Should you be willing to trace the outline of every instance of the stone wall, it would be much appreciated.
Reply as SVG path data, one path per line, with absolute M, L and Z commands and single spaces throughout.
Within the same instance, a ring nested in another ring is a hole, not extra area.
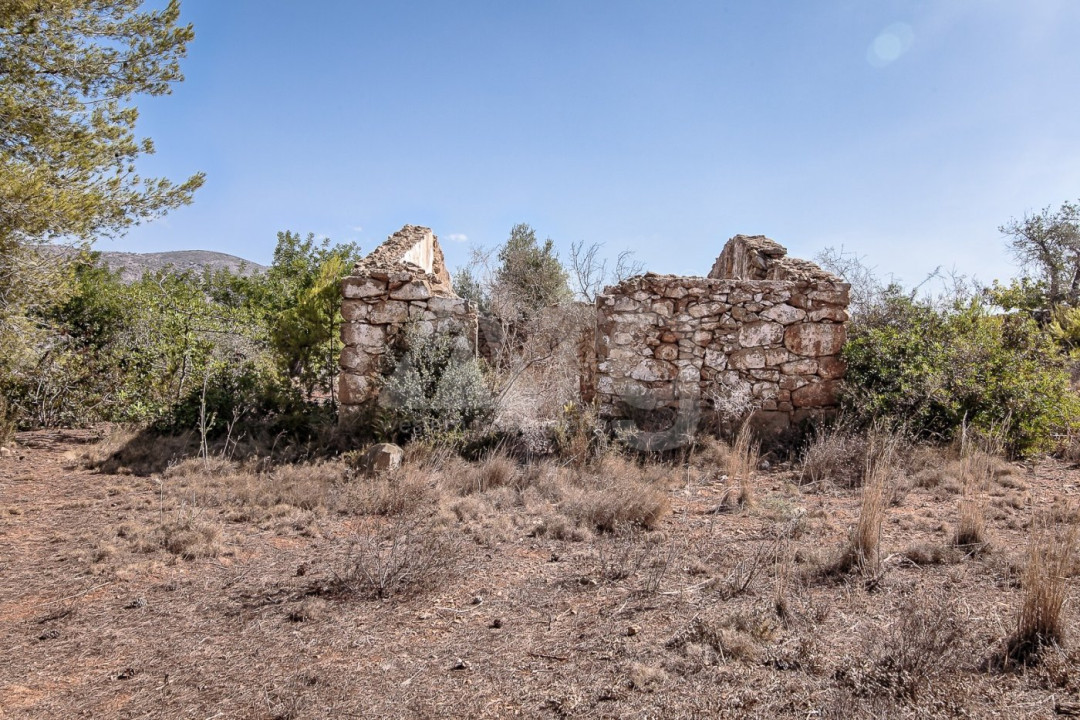
M 655 427 L 683 427 L 718 407 L 744 399 L 759 425 L 774 431 L 835 405 L 838 386 L 845 369 L 839 353 L 845 341 L 849 286 L 810 262 L 786 257 L 786 249 L 766 237 L 737 235 L 728 242 L 707 277 L 683 277 L 650 273 L 623 281 L 596 298 L 596 329 L 578 343 L 581 364 L 580 391 L 583 402 L 598 402 L 602 416 L 614 420 L 652 415 Z M 379 376 L 388 369 L 385 357 L 406 324 L 426 333 L 463 335 L 477 353 L 478 316 L 473 305 L 453 292 L 439 244 L 430 229 L 407 225 L 359 263 L 343 281 L 340 401 L 344 410 L 364 405 L 378 396 Z
M 343 410 L 359 407 L 376 398 L 378 391 L 377 377 L 384 371 L 384 359 L 398 334 L 410 323 L 421 332 L 460 335 L 466 337 L 474 351 L 476 346 L 477 314 L 472 304 L 454 293 L 437 238 L 429 228 L 406 225 L 372 253 L 356 264 L 351 274 L 342 280 L 342 317 L 341 337 L 345 346 L 340 357 L 339 399 Z
M 684 277 L 647 273 L 606 289 L 596 300 L 595 366 L 590 369 L 591 387 L 584 390 L 599 402 L 602 416 L 615 419 L 640 415 L 642 410 L 672 417 L 679 414 L 708 412 L 726 399 L 746 397 L 759 425 L 776 430 L 835 405 L 838 385 L 845 369 L 839 354 L 844 343 L 849 286 L 810 262 L 786 258 L 785 248 L 762 236 L 736 236 L 727 244 L 708 277 Z

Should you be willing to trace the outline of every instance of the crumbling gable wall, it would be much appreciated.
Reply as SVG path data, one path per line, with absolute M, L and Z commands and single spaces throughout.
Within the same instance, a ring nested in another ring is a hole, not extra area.
M 839 381 L 845 369 L 839 354 L 845 341 L 849 285 L 808 261 L 786 258 L 786 249 L 766 237 L 737 235 L 729 241 L 706 278 L 650 274 L 623 281 L 596 298 L 595 364 L 587 393 L 599 401 L 602 416 L 614 419 L 636 415 L 640 411 L 668 411 L 668 416 L 714 410 L 717 399 L 747 397 L 759 424 L 776 431 L 811 414 L 835 406 Z
M 342 317 L 341 337 L 345 346 L 340 357 L 339 401 L 344 410 L 361 406 L 376 398 L 379 390 L 378 380 L 386 363 L 385 356 L 393 346 L 395 338 L 410 323 L 420 332 L 461 335 L 476 349 L 477 315 L 472 303 L 454 294 L 441 249 L 431 228 L 406 225 L 370 254 L 355 265 L 351 274 L 342 280 Z

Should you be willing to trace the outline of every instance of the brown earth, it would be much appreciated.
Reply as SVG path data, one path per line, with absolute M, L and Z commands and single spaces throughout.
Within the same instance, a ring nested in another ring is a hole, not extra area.
M 1076 602 L 1065 602 L 1067 644 L 1045 649 L 1032 666 L 1000 670 L 993 661 L 1013 629 L 1022 591 L 1019 580 L 1033 524 L 1060 529 L 1077 523 L 1080 472 L 1052 460 L 1001 466 L 986 496 L 989 548 L 951 548 L 960 489 L 945 458 L 909 471 L 893 492 L 883 525 L 881 570 L 829 578 L 821 570 L 842 547 L 860 507 L 859 493 L 832 485 L 799 487 L 790 468 L 758 472 L 750 483 L 751 505 L 730 503 L 733 490 L 707 458 L 643 473 L 666 494 L 671 509 L 651 531 L 605 533 L 557 515 L 576 495 L 490 479 L 493 490 L 447 494 L 444 467 L 411 476 L 416 496 L 395 509 L 345 500 L 365 479 L 319 485 L 302 478 L 274 497 L 266 496 L 260 475 L 188 463 L 162 475 L 108 474 L 85 468 L 99 437 L 89 432 L 21 433 L 15 457 L 0 458 L 0 718 L 697 717 L 819 718 L 888 717 L 1052 718 L 1080 712 L 1080 660 Z M 422 529 L 455 545 L 415 545 L 436 560 L 431 575 L 438 583 L 374 600 L 357 577 L 358 564 L 393 560 L 395 550 L 380 539 L 418 535 Z

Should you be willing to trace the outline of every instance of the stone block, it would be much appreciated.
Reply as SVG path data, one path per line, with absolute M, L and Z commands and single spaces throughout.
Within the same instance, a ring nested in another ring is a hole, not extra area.
M 372 398 L 374 392 L 370 378 L 362 375 L 346 372 L 339 375 L 339 400 L 342 405 L 360 405 Z
M 407 302 L 395 300 L 385 300 L 373 306 L 368 316 L 368 322 L 375 324 L 401 324 L 406 322 L 409 317 L 409 306 Z
M 439 314 L 458 314 L 463 315 L 469 313 L 469 301 L 463 298 L 458 298 L 437 296 L 433 296 L 427 302 L 430 310 Z
M 840 323 L 848 321 L 848 312 L 842 308 L 833 306 L 826 306 L 810 312 L 808 317 L 811 322 L 819 322 L 825 320 Z
M 739 350 L 731 353 L 728 359 L 729 365 L 733 368 L 743 370 L 764 368 L 766 364 L 765 354 L 764 350 L 757 348 Z
M 824 380 L 814 383 L 809 383 L 791 392 L 791 401 L 795 408 L 820 407 L 834 406 L 837 402 L 838 383 L 831 380 Z
M 688 306 L 687 313 L 693 318 L 700 318 L 712 315 L 716 315 L 727 311 L 730 309 L 726 304 L 718 302 L 703 302 Z
M 766 319 L 785 325 L 789 325 L 793 323 L 801 321 L 807 317 L 806 311 L 792 306 L 785 303 L 776 305 L 761 312 L 760 316 Z
M 784 329 L 782 325 L 772 322 L 761 321 L 747 324 L 742 326 L 739 331 L 739 344 L 745 348 L 758 347 L 772 345 L 779 343 L 784 339 Z
M 348 276 L 342 280 L 342 293 L 344 298 L 349 299 L 368 298 L 386 294 L 387 287 L 384 281 L 371 277 Z
M 375 371 L 379 362 L 379 354 L 372 354 L 365 351 L 364 349 L 352 346 L 346 346 L 341 353 L 339 361 L 340 367 L 344 370 L 357 374 L 368 375 Z
M 797 358 L 785 348 L 781 347 L 776 348 L 769 348 L 765 350 L 766 364 L 769 367 L 774 367 L 788 362 Z
M 780 370 L 786 375 L 812 375 L 818 372 L 818 361 L 812 358 L 800 358 L 781 365 Z
M 817 359 L 817 374 L 826 379 L 842 379 L 846 371 L 846 363 L 841 356 L 829 356 Z
M 679 355 L 679 348 L 677 345 L 669 344 L 660 344 L 654 351 L 654 356 L 660 360 L 673 361 L 677 359 Z
M 364 455 L 364 464 L 366 472 L 370 475 L 379 475 L 388 473 L 400 467 L 404 456 L 402 448 L 394 444 L 388 443 L 380 443 L 370 448 Z
M 371 306 L 367 303 L 361 300 L 353 300 L 347 299 L 342 301 L 341 306 L 341 313 L 345 322 L 352 322 L 365 321 L 368 315 Z
M 645 382 L 667 381 L 673 379 L 676 375 L 675 367 L 669 363 L 653 359 L 644 359 L 635 367 L 630 371 L 629 376 L 633 379 Z
M 383 347 L 386 343 L 386 333 L 383 327 L 364 323 L 343 323 L 341 329 L 341 339 L 346 346 L 377 347 Z
M 846 341 L 846 330 L 844 325 L 836 324 L 819 324 L 801 323 L 794 325 L 788 326 L 784 335 L 784 343 L 787 348 L 796 354 L 806 357 L 816 357 L 834 355 L 838 354 Z
M 431 289 L 429 284 L 425 281 L 421 279 L 412 279 L 390 292 L 390 297 L 396 300 L 411 301 L 426 300 L 431 297 Z
M 726 353 L 713 348 L 709 348 L 705 350 L 704 359 L 704 365 L 715 370 L 723 370 L 727 368 L 728 361 Z

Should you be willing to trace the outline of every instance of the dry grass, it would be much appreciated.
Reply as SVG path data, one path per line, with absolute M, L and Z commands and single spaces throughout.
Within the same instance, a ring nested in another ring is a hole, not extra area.
M 1045 528 L 1037 529 L 1030 543 L 1027 561 L 1022 577 L 1023 597 L 1017 616 L 1016 629 L 1007 641 L 1004 659 L 1007 664 L 1027 664 L 1037 659 L 1041 649 L 1049 645 L 1056 645 L 1064 642 L 1066 629 L 1063 612 L 1067 596 L 1068 580 L 1073 563 L 1078 531 L 1075 525 L 1063 531 L 1055 532 Z
M 882 526 L 890 493 L 889 483 L 894 471 L 900 439 L 898 434 L 885 432 L 874 432 L 869 437 L 864 478 L 860 494 L 859 515 L 855 526 L 850 533 L 846 544 L 836 561 L 825 568 L 826 575 L 834 575 L 848 572 L 854 569 L 868 576 L 876 576 L 880 568 L 880 549 Z
M 840 421 L 832 425 L 819 424 L 815 430 L 814 438 L 802 453 L 799 481 L 820 486 L 827 482 L 846 488 L 856 488 L 862 484 L 867 458 L 867 436 L 848 427 Z
M 1001 462 L 998 457 L 1003 450 L 1004 444 L 1002 432 L 992 432 L 977 436 L 970 434 L 965 426 L 961 439 L 961 455 L 959 463 L 961 494 L 959 502 L 959 520 L 953 542 L 958 547 L 981 549 L 987 546 L 986 515 L 986 494 L 992 482 L 999 473 Z
M 737 432 L 735 439 L 724 458 L 724 468 L 727 481 L 730 485 L 721 499 L 719 509 L 726 511 L 752 506 L 754 502 L 753 479 L 760 463 L 760 443 L 755 440 L 753 431 L 748 421 L 744 421 Z

